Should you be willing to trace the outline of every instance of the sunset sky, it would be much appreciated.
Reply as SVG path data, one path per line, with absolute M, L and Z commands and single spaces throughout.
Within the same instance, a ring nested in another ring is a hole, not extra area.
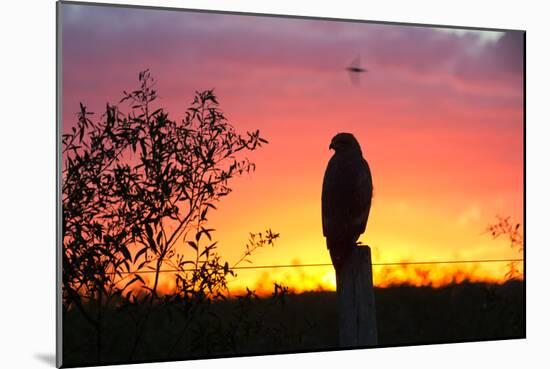
M 257 16 L 230 15 L 63 4 L 62 17 L 62 110 L 63 132 L 73 127 L 80 102 L 99 113 L 107 102 L 117 102 L 123 91 L 137 86 L 137 72 L 149 68 L 157 82 L 158 102 L 175 119 L 180 119 L 191 102 L 194 91 L 214 88 L 222 110 L 239 132 L 258 129 L 270 143 L 247 156 L 257 165 L 255 172 L 232 181 L 233 191 L 210 217 L 223 256 L 233 262 L 242 254 L 249 233 L 270 228 L 281 235 L 274 248 L 259 250 L 253 257 L 254 265 L 331 263 L 321 228 L 321 188 L 324 171 L 332 152 L 328 148 L 331 139 L 337 132 L 351 132 L 356 136 L 373 173 L 374 197 L 367 230 L 359 240 L 371 246 L 374 263 L 414 261 L 522 258 L 505 240 L 493 240 L 484 229 L 500 215 L 523 222 L 523 33 L 515 32 L 468 31 L 439 28 Z M 334 287 L 332 266 L 323 267 L 241 270 L 231 286 L 269 289 L 272 281 L 282 282 L 298 290 Z M 505 277 L 506 263 L 494 264 L 459 264 L 425 267 L 436 286 L 460 271 L 473 279 L 500 281 Z M 395 280 L 419 281 L 412 268 L 373 266 L 375 284 L 384 285 Z M 368 72 L 361 75 L 360 85 L 353 84 L 345 68 L 358 56 Z M 166 290 L 172 278 L 166 277 L 162 281 Z

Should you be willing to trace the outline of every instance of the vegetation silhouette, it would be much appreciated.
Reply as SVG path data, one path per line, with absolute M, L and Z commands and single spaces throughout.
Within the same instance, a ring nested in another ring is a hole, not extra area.
M 268 142 L 256 131 L 239 134 L 222 113 L 213 90 L 196 92 L 192 103 L 181 121 L 172 120 L 164 109 L 154 106 L 157 95 L 154 81 L 148 69 L 139 73 L 139 88 L 130 92 L 125 91 L 118 105 L 106 104 L 104 115 L 92 121 L 93 114 L 81 102 L 76 125 L 62 137 L 63 169 L 62 173 L 63 231 L 63 304 L 65 313 L 76 309 L 94 330 L 96 363 L 101 363 L 104 350 L 103 333 L 108 319 L 104 314 L 123 311 L 131 317 L 135 327 L 127 358 L 130 362 L 142 346 L 142 337 L 150 322 L 151 312 L 160 305 L 175 305 L 189 323 L 213 301 L 226 298 L 228 277 L 236 275 L 232 268 L 244 261 L 258 248 L 273 244 L 279 235 L 269 230 L 251 234 L 241 258 L 231 265 L 217 253 L 218 244 L 213 238 L 214 229 L 207 227 L 208 216 L 222 198 L 231 192 L 230 182 L 234 177 L 252 172 L 256 166 L 246 158 L 238 158 L 241 152 L 252 152 Z M 158 290 L 159 276 L 165 265 L 174 270 L 175 290 L 171 295 L 159 296 Z M 139 271 L 153 271 L 153 280 L 148 284 Z M 183 326 L 181 337 L 187 329 L 188 323 Z M 123 106 L 130 106 L 125 113 Z
M 519 223 L 512 222 L 510 217 L 497 216 L 497 222 L 487 225 L 486 232 L 491 234 L 494 239 L 496 239 L 502 236 L 508 239 L 510 247 L 519 253 L 523 254 L 524 248 L 524 237 L 521 228 L 521 224 Z M 508 280 L 513 279 L 520 279 L 522 275 L 518 267 L 520 263 L 517 261 L 511 261 L 507 264 L 508 270 L 505 276 Z
M 175 338 L 188 321 L 174 305 L 156 304 L 152 309 L 150 329 L 145 330 L 143 340 L 148 344 L 142 345 L 132 362 L 220 357 L 272 353 L 305 352 L 313 350 L 331 350 L 339 348 L 336 292 L 326 291 L 322 292 L 290 293 L 261 299 L 251 290 L 236 299 L 220 300 L 209 305 L 206 314 L 197 314 L 196 318 L 174 348 Z M 384 288 L 375 288 L 377 304 L 378 345 L 383 346 L 426 344 L 517 338 L 525 337 L 524 282 L 511 280 L 503 284 L 472 283 L 467 281 L 438 288 L 427 286 L 396 285 Z M 72 327 L 66 340 L 67 362 L 69 366 L 95 364 L 94 352 L 89 348 L 92 332 L 80 314 L 73 310 L 66 317 L 66 323 Z M 125 363 L 134 331 L 131 315 L 113 312 L 112 316 L 118 318 L 107 328 L 105 336 L 107 349 L 104 354 L 104 363 Z

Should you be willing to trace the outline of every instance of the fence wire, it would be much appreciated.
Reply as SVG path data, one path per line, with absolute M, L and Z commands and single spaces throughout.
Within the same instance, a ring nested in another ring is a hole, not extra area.
M 371 266 L 390 266 L 413 265 L 447 264 L 485 263 L 523 262 L 525 259 L 480 259 L 478 260 L 452 260 L 430 261 L 391 262 L 386 262 L 372 263 Z M 237 266 L 228 268 L 231 270 L 242 270 L 265 269 L 290 268 L 324 267 L 332 266 L 332 263 L 311 263 L 309 264 L 281 264 L 267 265 L 245 266 Z M 156 270 L 140 270 L 142 271 L 111 272 L 105 274 L 133 274 L 137 273 L 141 274 L 150 273 L 156 273 Z M 173 273 L 197 270 L 194 268 L 185 268 L 183 269 L 168 269 L 160 270 L 159 273 Z

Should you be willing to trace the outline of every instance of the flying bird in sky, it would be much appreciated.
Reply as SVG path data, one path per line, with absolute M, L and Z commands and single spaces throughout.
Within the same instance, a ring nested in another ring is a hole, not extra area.
M 373 189 L 371 173 L 368 163 L 363 157 L 360 145 L 354 136 L 349 133 L 338 133 L 331 141 L 329 148 L 335 151 L 327 166 L 324 177 L 322 191 L 322 219 L 323 231 L 334 267 L 337 274 L 355 246 L 360 235 L 365 232 L 370 211 Z
M 351 80 L 354 85 L 358 85 L 360 81 L 359 77 L 360 73 L 368 72 L 368 70 L 364 68 L 361 67 L 360 58 L 358 55 L 346 69 L 348 72 Z

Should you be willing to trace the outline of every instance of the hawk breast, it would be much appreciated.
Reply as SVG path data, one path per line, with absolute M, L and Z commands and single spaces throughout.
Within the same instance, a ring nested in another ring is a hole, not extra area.
M 372 197 L 372 179 L 369 166 L 360 153 L 353 153 L 345 155 L 335 153 L 328 163 L 323 182 L 322 195 L 322 212 L 323 234 L 327 239 L 338 240 L 351 240 L 356 241 L 365 230 L 370 210 Z

